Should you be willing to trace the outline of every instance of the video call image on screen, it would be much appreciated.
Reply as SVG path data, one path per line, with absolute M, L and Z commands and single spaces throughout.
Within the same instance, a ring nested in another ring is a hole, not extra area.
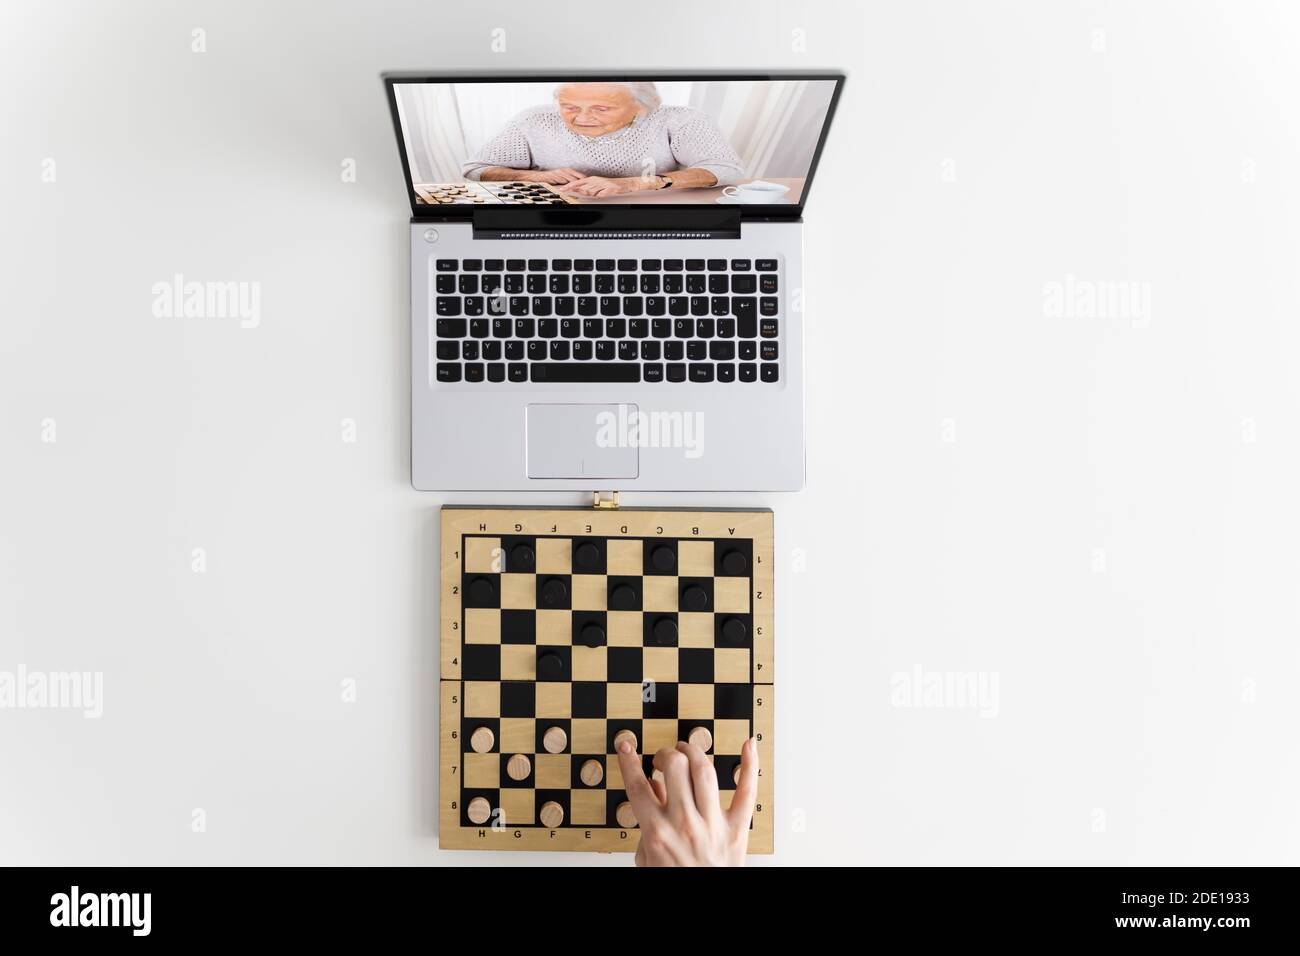
M 424 206 L 694 203 L 779 205 L 800 203 L 835 88 L 834 79 L 787 80 L 472 82 L 400 81 L 393 86 L 415 201 Z

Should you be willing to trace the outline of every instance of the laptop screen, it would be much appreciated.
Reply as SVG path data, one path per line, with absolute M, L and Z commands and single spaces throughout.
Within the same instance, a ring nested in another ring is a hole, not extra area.
M 399 128 L 413 205 L 430 213 L 455 213 L 475 206 L 538 205 L 557 207 L 590 204 L 708 204 L 801 207 L 818 156 L 840 80 L 832 76 L 804 78 L 611 79 L 595 78 L 517 82 L 512 80 L 389 79 L 392 103 Z

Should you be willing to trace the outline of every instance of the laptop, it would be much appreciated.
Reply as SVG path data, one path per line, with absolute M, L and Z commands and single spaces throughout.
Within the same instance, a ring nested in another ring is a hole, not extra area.
M 805 203 L 844 79 L 843 73 L 674 73 L 384 75 L 410 203 L 411 361 L 411 481 L 417 490 L 552 490 L 797 491 L 804 483 L 804 418 L 802 229 Z

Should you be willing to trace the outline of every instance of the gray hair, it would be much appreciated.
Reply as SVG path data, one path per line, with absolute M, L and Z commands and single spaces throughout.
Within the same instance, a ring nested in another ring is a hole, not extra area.
M 654 82 L 603 82 L 595 79 L 594 81 L 576 81 L 557 85 L 554 91 L 554 96 L 557 100 L 561 90 L 580 85 L 607 85 L 623 88 L 633 100 L 650 112 L 654 111 L 661 105 L 662 101 Z

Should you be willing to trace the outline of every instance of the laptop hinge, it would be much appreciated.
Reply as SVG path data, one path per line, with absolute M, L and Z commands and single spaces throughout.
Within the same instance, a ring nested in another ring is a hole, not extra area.
M 473 239 L 738 239 L 741 234 L 741 218 L 739 209 L 714 205 L 678 206 L 668 207 L 589 207 L 564 209 L 505 207 L 480 208 L 473 210 Z

